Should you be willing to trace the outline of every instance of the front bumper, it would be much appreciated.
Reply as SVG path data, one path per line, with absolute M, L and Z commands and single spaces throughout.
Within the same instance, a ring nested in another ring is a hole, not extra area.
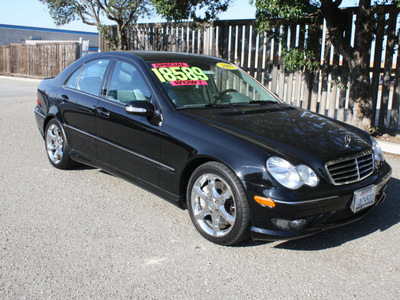
M 283 240 L 290 240 L 305 237 L 325 230 L 355 222 L 364 216 L 376 206 L 382 203 L 386 197 L 385 192 L 386 187 L 391 175 L 391 167 L 386 163 L 377 173 L 368 180 L 364 180 L 363 183 L 358 185 L 351 192 L 347 188 L 346 192 L 317 199 L 306 200 L 286 201 L 279 200 L 275 201 L 276 207 L 272 208 L 268 207 L 263 207 L 254 201 L 251 205 L 252 215 L 251 237 L 255 240 L 264 240 L 268 241 Z M 350 207 L 355 191 L 361 188 L 362 184 L 368 186 L 372 184 L 377 186 L 377 191 L 374 204 L 356 213 L 351 212 Z M 297 230 L 285 230 L 278 228 L 274 222 L 272 222 L 273 219 L 288 220 L 306 220 L 305 225 Z

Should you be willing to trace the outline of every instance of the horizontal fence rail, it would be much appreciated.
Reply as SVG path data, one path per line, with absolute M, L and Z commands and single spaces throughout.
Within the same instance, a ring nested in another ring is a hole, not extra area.
M 13 44 L 6 46 L 0 46 L 0 74 L 7 75 L 13 75 L 33 77 L 43 78 L 48 77 L 53 77 L 57 75 L 74 61 L 79 58 L 79 43 L 58 43 L 56 44 L 39 44 L 35 45 Z
M 320 59 L 320 66 L 328 73 L 291 72 L 286 70 L 281 57 L 282 49 L 289 49 L 295 47 L 304 47 L 307 36 L 308 24 L 295 24 L 288 26 L 282 26 L 275 28 L 275 34 L 287 36 L 287 44 L 282 44 L 278 40 L 267 37 L 265 33 L 256 32 L 255 20 L 227 20 L 213 22 L 207 25 L 193 28 L 187 23 L 152 23 L 136 24 L 131 27 L 129 34 L 129 50 L 166 51 L 211 55 L 225 59 L 241 67 L 282 98 L 285 102 L 343 121 L 349 121 L 352 116 L 352 108 L 353 104 L 349 96 L 351 87 L 350 82 L 345 86 L 334 84 L 334 78 L 341 74 L 343 59 L 328 41 L 325 23 L 321 24 L 320 37 L 321 44 Z M 400 85 L 400 72 L 397 67 L 400 63 L 400 58 L 398 54 L 399 10 L 391 6 L 387 6 L 386 11 L 377 16 L 377 28 L 383 28 L 389 23 L 387 33 L 383 30 L 375 36 L 370 49 L 371 56 L 370 71 L 373 94 L 376 106 L 375 126 L 384 127 L 396 130 L 400 129 L 399 109 Z M 347 23 L 345 38 L 353 40 L 356 33 L 354 22 L 356 17 L 354 8 L 349 8 L 349 18 L 342 21 Z M 106 42 L 101 40 L 101 46 L 102 52 L 108 50 Z

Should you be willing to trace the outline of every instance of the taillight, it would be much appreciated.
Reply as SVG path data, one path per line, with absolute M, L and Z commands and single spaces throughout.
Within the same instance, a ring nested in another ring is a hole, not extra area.
M 39 92 L 37 92 L 37 105 L 40 106 L 41 104 L 39 98 Z

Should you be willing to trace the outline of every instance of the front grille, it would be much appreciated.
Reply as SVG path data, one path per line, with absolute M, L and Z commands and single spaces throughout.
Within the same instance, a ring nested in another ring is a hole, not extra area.
M 333 184 L 338 185 L 348 184 L 357 182 L 362 180 L 369 176 L 373 173 L 374 169 L 374 163 L 372 151 L 367 151 L 358 154 L 355 156 L 344 158 L 326 163 L 326 168 Z

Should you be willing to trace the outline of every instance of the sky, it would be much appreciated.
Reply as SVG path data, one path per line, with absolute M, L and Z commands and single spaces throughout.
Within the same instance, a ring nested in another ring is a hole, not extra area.
M 51 18 L 45 5 L 44 5 L 38 0 L 0 0 L 0 4 L 2 3 L 0 11 L 0 24 L 25 26 L 71 30 L 97 32 L 97 28 L 94 26 L 85 25 L 79 20 L 66 25 L 57 27 L 54 23 L 53 19 Z M 223 20 L 230 19 L 251 19 L 255 17 L 255 7 L 249 4 L 250 0 L 233 0 L 227 12 L 219 14 L 219 18 Z M 140 22 L 158 22 L 163 21 L 159 16 L 154 16 L 149 19 L 140 20 Z M 343 2 L 344 6 L 348 6 L 358 2 L 355 0 L 344 0 Z
M 1 5 L 0 16 L 0 24 L 25 26 L 71 30 L 97 32 L 96 27 L 83 24 L 80 20 L 66 25 L 57 27 L 54 23 L 53 19 L 51 18 L 45 5 L 44 5 L 38 0 L 14 0 L 10 1 L 4 0 L 0 0 Z M 229 7 L 228 11 L 219 15 L 219 19 L 250 19 L 255 17 L 255 8 L 249 4 L 249 0 L 235 0 Z M 159 22 L 163 20 L 159 17 L 155 16 L 150 19 L 142 20 L 145 22 Z

